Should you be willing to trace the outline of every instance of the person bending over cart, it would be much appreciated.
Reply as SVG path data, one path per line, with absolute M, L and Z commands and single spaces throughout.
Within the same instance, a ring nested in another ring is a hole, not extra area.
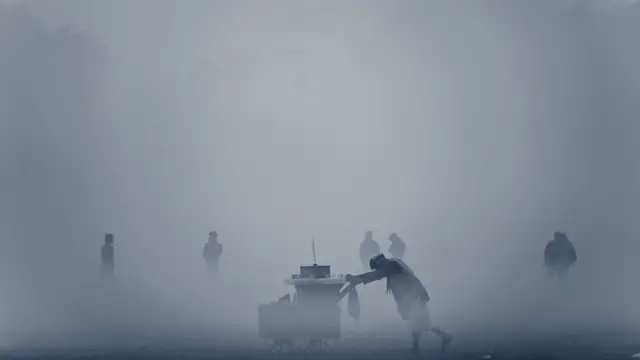
M 407 321 L 412 337 L 412 352 L 419 353 L 419 341 L 424 331 L 431 331 L 441 338 L 441 351 L 445 352 L 453 338 L 451 334 L 443 331 L 437 327 L 432 327 L 427 304 L 430 299 L 426 289 L 411 269 L 401 260 L 394 258 L 387 259 L 382 253 L 371 258 L 369 264 L 372 271 L 357 275 L 347 274 L 344 279 L 353 286 L 360 284 L 367 284 L 376 280 L 387 279 L 387 293 L 391 293 L 396 303 L 398 312 L 403 320 Z

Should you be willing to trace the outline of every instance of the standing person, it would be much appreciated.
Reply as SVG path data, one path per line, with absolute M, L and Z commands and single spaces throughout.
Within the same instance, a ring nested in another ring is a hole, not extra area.
M 105 238 L 103 246 L 101 248 L 101 273 L 103 281 L 113 281 L 115 278 L 114 269 L 115 271 L 115 259 L 114 242 L 114 238 L 113 234 L 105 234 Z
M 372 231 L 367 231 L 365 235 L 365 239 L 361 242 L 360 247 L 360 256 L 361 262 L 364 268 L 368 268 L 369 264 L 369 261 L 372 257 L 381 253 L 379 244 L 373 240 Z
M 208 269 L 210 273 L 215 274 L 218 270 L 219 262 L 223 249 L 222 244 L 218 242 L 218 236 L 216 231 L 209 232 L 208 242 L 204 245 L 203 255 Z
M 573 245 L 565 233 L 555 231 L 553 235 L 553 240 L 549 241 L 544 250 L 544 263 L 551 278 L 556 278 L 562 283 L 566 282 L 567 277 L 567 273 L 570 267 L 577 262 L 577 254 Z
M 426 289 L 411 269 L 401 260 L 393 258 L 387 259 L 382 253 L 370 259 L 370 267 L 372 271 L 357 275 L 346 274 L 346 280 L 353 286 L 387 278 L 387 292 L 392 294 L 397 306 L 397 310 L 403 320 L 407 321 L 412 337 L 412 352 L 419 353 L 419 341 L 424 331 L 431 331 L 441 338 L 441 349 L 444 353 L 452 340 L 452 335 L 432 326 L 427 304 L 430 299 Z
M 396 233 L 392 233 L 389 237 L 388 241 L 392 241 L 388 251 L 392 258 L 403 260 L 406 246 L 405 242 L 401 239 L 399 237 Z

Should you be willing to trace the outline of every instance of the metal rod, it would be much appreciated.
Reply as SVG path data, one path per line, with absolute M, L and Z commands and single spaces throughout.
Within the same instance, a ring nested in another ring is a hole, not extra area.
M 314 266 L 317 265 L 316 258 L 315 243 L 313 238 L 312 240 L 312 244 L 313 260 L 313 264 Z

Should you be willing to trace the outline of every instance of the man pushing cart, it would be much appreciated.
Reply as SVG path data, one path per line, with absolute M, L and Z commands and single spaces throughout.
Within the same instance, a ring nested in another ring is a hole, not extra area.
M 396 303 L 398 312 L 403 320 L 407 321 L 412 337 L 412 352 L 419 353 L 419 342 L 422 335 L 426 330 L 436 334 L 441 340 L 441 348 L 442 352 L 446 351 L 453 338 L 451 334 L 443 331 L 437 327 L 432 327 L 427 304 L 430 299 L 426 289 L 414 273 L 402 260 L 394 258 L 387 259 L 382 253 L 371 258 L 369 265 L 372 271 L 357 275 L 346 274 L 345 279 L 349 284 L 347 289 L 362 284 L 367 284 L 376 280 L 387 279 L 387 293 L 391 293 Z

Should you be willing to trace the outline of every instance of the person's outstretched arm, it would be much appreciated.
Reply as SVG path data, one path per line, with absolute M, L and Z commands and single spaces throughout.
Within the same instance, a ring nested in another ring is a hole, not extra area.
M 347 275 L 346 280 L 353 284 L 367 284 L 374 281 L 380 280 L 384 278 L 394 274 L 402 270 L 399 267 L 396 263 L 393 262 L 388 265 L 369 272 L 364 273 L 359 275 Z

